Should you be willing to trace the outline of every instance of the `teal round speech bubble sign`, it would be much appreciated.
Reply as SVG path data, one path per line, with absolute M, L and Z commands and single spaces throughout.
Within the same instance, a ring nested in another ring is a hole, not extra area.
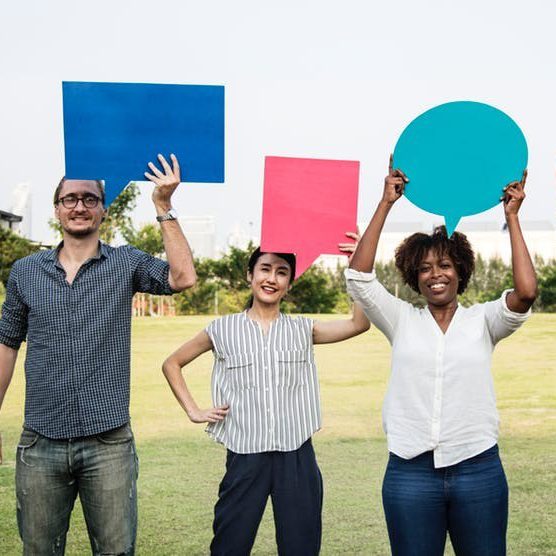
M 527 165 L 528 153 L 526 140 L 518 125 L 505 113 L 487 104 L 468 101 L 457 101 L 440 105 L 425 112 L 412 121 L 405 129 L 397 141 L 394 152 L 394 167 L 403 170 L 410 180 L 405 189 L 405 195 L 412 203 L 429 212 L 444 216 L 448 235 L 453 233 L 461 217 L 479 213 L 491 208 L 499 203 L 503 188 L 511 181 L 520 180 Z

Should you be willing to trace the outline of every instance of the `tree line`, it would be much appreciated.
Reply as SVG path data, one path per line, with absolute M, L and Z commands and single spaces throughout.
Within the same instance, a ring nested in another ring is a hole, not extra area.
M 244 249 L 232 247 L 219 259 L 195 259 L 198 281 L 195 287 L 174 295 L 177 314 L 223 314 L 241 311 L 245 308 L 250 294 L 246 276 L 247 261 L 255 246 L 251 244 Z M 351 301 L 345 290 L 342 265 L 332 269 L 326 269 L 314 264 L 293 285 L 283 304 L 283 311 L 293 313 L 349 313 Z M 164 251 L 161 234 L 158 225 L 148 224 L 136 229 L 128 215 L 134 207 L 140 190 L 132 182 L 110 207 L 109 215 L 101 227 L 101 240 L 111 244 L 118 235 L 131 245 L 156 256 L 162 255 Z M 512 287 L 512 267 L 496 257 L 487 261 L 477 254 L 474 273 L 465 292 L 460 297 L 460 302 L 465 306 L 498 298 L 505 289 Z M 40 246 L 4 228 L 0 228 L 0 302 L 3 298 L 11 266 L 16 260 L 37 251 Z M 539 284 L 539 295 L 533 310 L 544 312 L 556 312 L 556 261 L 546 261 L 536 257 L 535 262 Z M 377 276 L 387 289 L 402 299 L 418 304 L 424 304 L 424 299 L 403 283 L 393 261 L 375 264 Z M 57 231 L 57 222 L 51 221 L 50 226 Z
M 250 245 L 245 250 L 233 246 L 221 259 L 196 259 L 196 267 L 199 279 L 195 287 L 175 295 L 178 314 L 224 314 L 244 310 L 250 294 L 246 276 L 247 261 L 255 245 Z M 340 264 L 334 269 L 327 269 L 314 265 L 295 281 L 282 306 L 284 312 L 297 313 L 346 313 L 350 311 L 351 301 L 346 291 L 343 273 L 345 266 Z M 504 290 L 512 287 L 512 273 L 510 265 L 497 258 L 486 260 L 477 254 L 474 271 L 466 291 L 459 298 L 461 303 L 466 306 L 499 298 Z M 539 295 L 533 307 L 536 312 L 556 312 L 556 263 L 536 258 L 535 262 L 539 283 Z M 386 263 L 376 263 L 375 268 L 378 278 L 389 291 L 405 301 L 424 306 L 424 299 L 403 282 L 393 260 Z

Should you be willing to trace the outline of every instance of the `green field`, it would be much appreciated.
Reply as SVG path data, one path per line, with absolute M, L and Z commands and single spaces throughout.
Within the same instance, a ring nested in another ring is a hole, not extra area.
M 147 318 L 136 319 L 133 326 L 132 419 L 140 458 L 138 555 L 205 555 L 211 538 L 212 511 L 224 466 L 225 450 L 206 436 L 201 425 L 192 425 L 173 398 L 159 367 L 164 357 L 208 323 L 210 317 Z M 324 425 L 313 441 L 325 482 L 325 495 L 322 555 L 384 555 L 389 554 L 387 536 L 381 505 L 380 491 L 387 453 L 381 426 L 380 408 L 386 385 L 389 363 L 389 346 L 379 332 L 372 330 L 362 336 L 343 343 L 315 347 L 320 374 Z M 510 487 L 509 554 L 517 556 L 556 555 L 556 315 L 533 315 L 523 328 L 498 346 L 494 359 L 494 370 L 501 421 L 501 451 Z M 14 477 L 14 455 L 23 417 L 24 378 L 21 358 L 0 415 L 0 430 L 3 435 L 5 464 L 0 467 L 0 555 L 18 555 L 21 551 L 15 516 Z M 206 354 L 188 368 L 190 387 L 202 405 L 210 403 L 209 382 L 212 355 Z M 68 538 L 67 555 L 90 554 L 83 518 L 77 507 Z M 275 553 L 272 517 L 267 510 L 253 553 L 263 555 Z

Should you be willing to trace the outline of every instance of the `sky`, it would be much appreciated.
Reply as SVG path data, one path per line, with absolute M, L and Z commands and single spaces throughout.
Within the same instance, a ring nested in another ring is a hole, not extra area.
M 180 216 L 215 216 L 218 245 L 223 246 L 235 226 L 258 233 L 261 225 L 264 159 L 267 155 L 359 160 L 361 164 L 358 221 L 368 220 L 381 195 L 389 155 L 405 126 L 420 113 L 438 104 L 455 100 L 473 100 L 490 104 L 509 114 L 523 130 L 529 147 L 528 196 L 522 208 L 522 220 L 544 220 L 555 224 L 556 206 L 555 160 L 556 36 L 553 31 L 556 6 L 547 1 L 465 1 L 437 0 L 376 2 L 372 1 L 230 1 L 152 0 L 79 2 L 64 0 L 1 3 L 0 68 L 0 209 L 9 210 L 14 185 L 28 182 L 32 192 L 32 239 L 50 242 L 54 239 L 46 221 L 52 216 L 52 191 L 64 172 L 61 81 L 101 81 L 225 85 L 226 94 L 226 179 L 224 184 L 181 184 L 173 201 Z M 439 220 L 402 198 L 389 216 L 392 222 L 435 222 Z M 155 220 L 151 198 L 152 184 L 142 183 L 143 192 L 133 216 L 137 225 Z M 471 218 L 475 220 L 504 222 L 501 206 Z M 449 176 L 450 168 L 439 168 Z

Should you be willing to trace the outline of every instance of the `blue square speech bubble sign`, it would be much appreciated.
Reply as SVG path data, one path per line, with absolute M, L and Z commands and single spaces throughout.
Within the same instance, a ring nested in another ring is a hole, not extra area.
M 491 208 L 500 202 L 504 187 L 510 182 L 520 180 L 527 165 L 528 153 L 525 137 L 519 127 L 508 115 L 496 108 L 483 103 L 468 101 L 456 101 L 437 106 L 425 112 L 412 121 L 404 130 L 398 140 L 394 152 L 394 166 L 404 171 L 410 181 L 405 188 L 405 195 L 412 203 L 429 212 L 444 216 L 448 235 L 452 235 L 461 217 L 479 213 Z
M 224 183 L 224 86 L 81 82 L 63 82 L 63 101 L 65 156 L 65 174 L 68 179 L 96 179 L 105 181 L 106 205 L 110 204 L 130 181 L 143 181 L 148 161 L 156 161 L 158 152 L 168 157 L 172 152 L 178 157 L 182 171 L 182 180 L 189 182 Z

